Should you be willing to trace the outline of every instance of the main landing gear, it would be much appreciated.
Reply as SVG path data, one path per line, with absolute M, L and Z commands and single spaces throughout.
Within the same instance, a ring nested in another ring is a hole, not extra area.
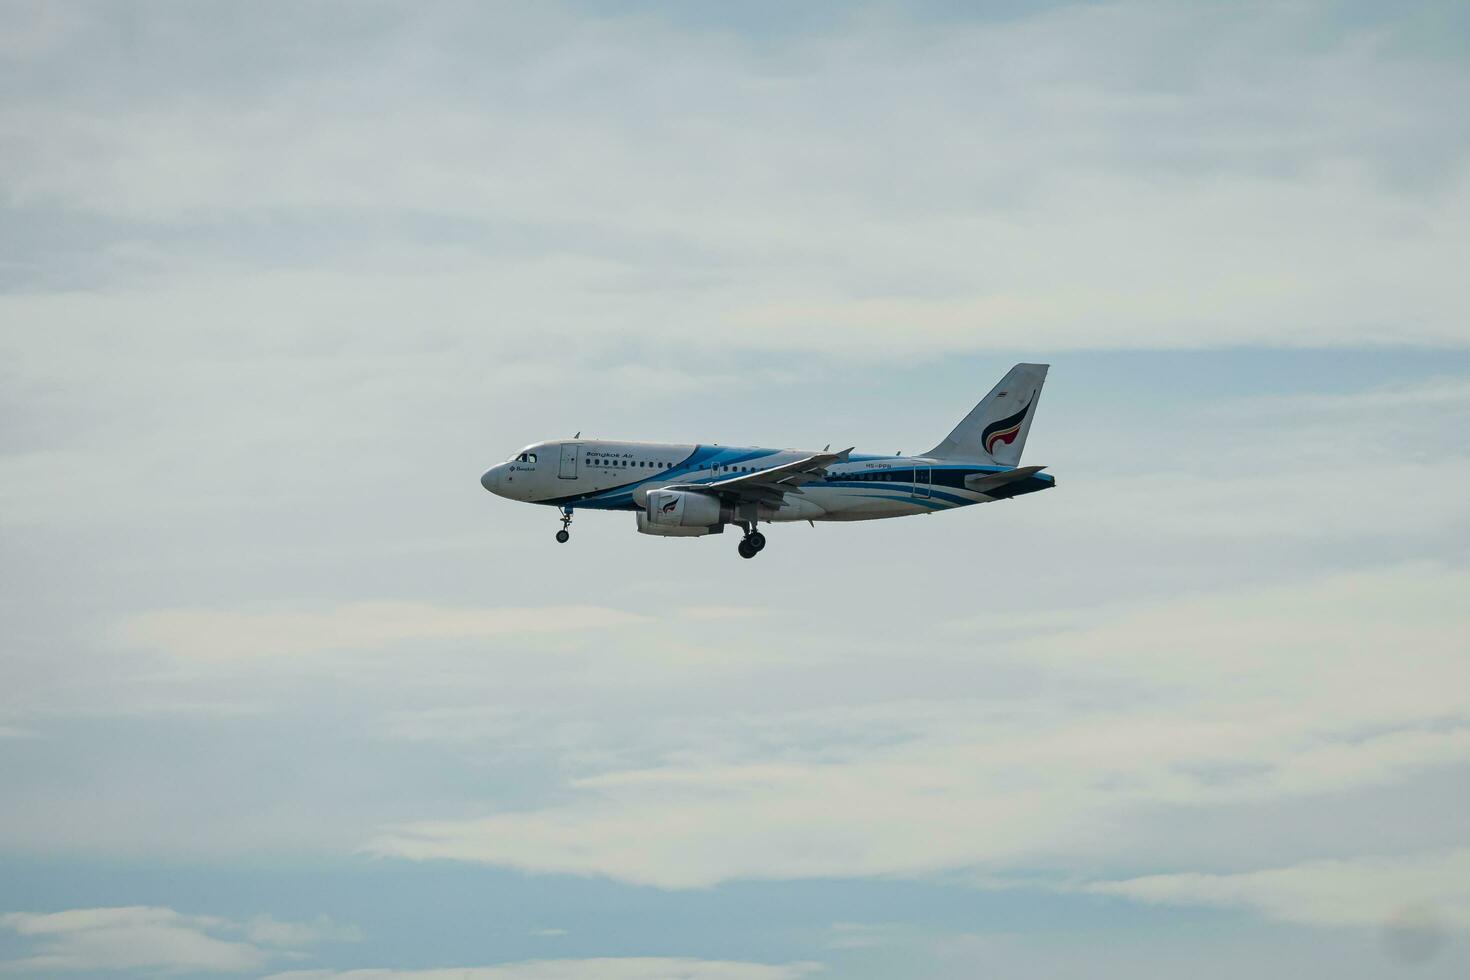
M 561 519 L 562 525 L 562 529 L 557 532 L 555 536 L 557 542 L 564 544 L 568 542 L 570 537 L 568 528 L 572 520 L 572 512 L 571 508 L 564 508 Z
M 752 558 L 762 550 L 766 544 L 765 536 L 757 530 L 748 530 L 738 547 L 738 552 L 742 558 L 748 559 Z

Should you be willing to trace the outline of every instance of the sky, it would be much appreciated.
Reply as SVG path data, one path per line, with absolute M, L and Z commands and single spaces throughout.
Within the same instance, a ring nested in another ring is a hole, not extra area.
M 270 977 L 279 980 L 801 980 L 816 978 L 1464 978 L 1470 966 L 1470 343 L 1470 66 L 1464 4 L 1110 2 L 1098 4 L 6 3 L 0 35 L 0 977 Z M 1014 362 L 1053 365 L 1024 457 L 1057 477 L 1051 492 L 920 519 L 771 528 L 760 560 L 741 561 L 732 540 L 639 537 L 630 514 L 579 513 L 570 545 L 555 544 L 556 512 L 486 495 L 478 474 L 530 442 L 572 436 L 912 453 L 937 442 Z

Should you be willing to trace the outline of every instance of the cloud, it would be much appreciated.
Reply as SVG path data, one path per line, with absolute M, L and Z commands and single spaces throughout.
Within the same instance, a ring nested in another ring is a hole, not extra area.
M 290 923 L 263 916 L 242 924 L 218 917 L 183 914 L 165 907 L 132 906 L 76 909 L 51 913 L 8 912 L 0 915 L 0 927 L 38 943 L 37 951 L 23 958 L 0 963 L 0 972 L 27 973 L 35 971 L 112 970 L 235 972 L 261 969 L 287 947 L 361 938 L 355 928 L 339 925 L 324 917 L 312 923 Z M 244 932 L 244 939 L 228 938 Z
M 257 916 L 245 924 L 245 934 L 251 942 L 274 947 L 296 947 L 325 942 L 356 942 L 363 938 L 362 931 L 355 926 L 337 923 L 328 916 L 322 916 L 313 921 L 293 922 L 278 920 L 271 916 Z
M 796 963 L 773 965 L 746 962 L 681 958 L 630 957 L 528 961 L 495 966 L 420 970 L 366 969 L 342 971 L 293 971 L 271 975 L 263 980 L 797 980 L 820 972 L 821 966 L 811 963 Z
M 1094 882 L 1079 887 L 1086 892 L 1124 897 L 1149 904 L 1199 905 L 1250 909 L 1280 921 L 1321 926 L 1389 926 L 1408 908 L 1426 908 L 1447 925 L 1460 930 L 1470 929 L 1470 848 L 1402 855 L 1307 862 L 1288 867 L 1227 874 L 1185 873 L 1152 875 L 1122 880 Z
M 1024 700 L 930 699 L 740 721 L 737 735 L 715 726 L 682 725 L 679 760 L 643 768 L 605 769 L 570 781 L 575 797 L 550 806 L 493 813 L 476 819 L 424 820 L 388 828 L 367 845 L 375 853 L 409 858 L 477 861 L 532 871 L 600 875 L 671 888 L 700 887 L 731 879 L 917 875 L 968 867 L 1043 867 L 1121 851 L 1128 825 L 1158 808 L 1228 806 L 1315 797 L 1399 781 L 1420 770 L 1470 762 L 1463 660 L 1465 572 L 1426 565 L 1223 594 L 1091 616 L 1086 625 L 1013 642 L 994 662 L 1038 665 L 1072 685 L 1057 697 Z M 744 758 L 729 758 L 722 746 L 731 739 L 757 748 Z M 824 734 L 825 725 L 837 732 L 867 731 L 871 740 Z M 1109 691 L 1102 705 L 1088 691 Z
M 49 914 L 7 913 L 0 917 L 0 925 L 25 937 L 37 937 L 41 946 L 36 954 L 3 964 L 6 971 L 15 972 L 112 969 L 117 970 L 154 969 L 235 972 L 262 968 L 268 959 L 265 952 L 253 944 L 210 935 L 225 923 L 215 918 L 183 915 L 167 908 L 121 907 L 73 910 Z
M 458 608 L 426 603 L 396 602 L 354 602 L 314 612 L 275 610 L 250 611 L 195 609 L 167 610 L 134 615 L 122 626 L 121 635 L 131 644 L 161 650 L 177 657 L 229 658 L 345 650 L 371 650 L 411 641 L 442 642 L 476 640 L 513 635 L 528 635 L 621 627 L 647 622 L 646 616 L 595 606 L 502 608 Z
M 679 611 L 687 619 L 706 622 L 732 621 L 730 620 L 747 621 L 772 615 L 773 610 L 768 607 L 759 606 L 712 605 L 686 606 Z
M 834 949 L 865 949 L 893 944 L 906 938 L 911 938 L 916 928 L 910 923 L 902 922 L 880 922 L 876 923 L 856 922 L 838 922 L 832 924 L 827 945 Z
M 572 339 L 604 360 L 633 338 L 705 351 L 830 351 L 875 360 L 1000 347 L 1037 349 L 1470 343 L 1454 257 L 1464 251 L 1470 188 L 1464 168 L 1470 136 L 1433 107 L 1465 100 L 1470 78 L 1461 63 L 1408 58 L 1371 33 L 1337 30 L 1330 5 L 1221 7 L 1122 2 L 989 21 L 855 12 L 824 36 L 787 32 L 762 42 L 643 16 L 584 18 L 571 8 L 383 10 L 348 36 L 309 13 L 284 26 L 238 21 L 224 38 L 205 14 L 174 16 L 166 36 L 127 31 L 104 9 L 44 51 L 55 85 L 10 99 L 0 113 L 1 179 L 13 208 L 91 218 L 81 245 L 22 254 L 20 289 L 0 298 L 0 318 L 70 335 L 90 329 L 253 333 L 263 324 L 301 336 L 386 332 L 425 313 L 470 350 L 504 353 L 526 335 Z M 186 89 L 166 72 L 120 74 L 109 54 L 125 35 L 149 64 L 182 47 L 202 60 Z M 103 293 L 45 287 L 71 277 L 107 285 Z M 242 218 L 265 223 L 246 235 L 220 232 Z

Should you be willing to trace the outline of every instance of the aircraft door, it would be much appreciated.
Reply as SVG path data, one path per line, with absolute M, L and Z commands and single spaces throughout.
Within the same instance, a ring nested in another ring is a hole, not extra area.
M 929 466 L 916 466 L 913 472 L 913 496 L 920 498 L 927 498 L 931 496 L 931 471 Z
M 574 443 L 562 443 L 558 476 L 562 479 L 577 479 L 577 460 L 580 444 Z

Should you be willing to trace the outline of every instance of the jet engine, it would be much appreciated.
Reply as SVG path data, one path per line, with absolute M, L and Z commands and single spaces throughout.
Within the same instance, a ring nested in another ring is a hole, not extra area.
M 637 527 L 639 533 L 661 536 L 682 537 L 691 537 L 722 533 L 724 529 L 724 525 L 683 527 L 679 526 L 666 526 L 652 523 L 646 511 L 638 511 L 636 515 Z
M 730 516 L 728 508 L 723 508 L 718 498 L 703 493 L 675 490 L 649 490 L 646 509 L 638 513 L 638 530 L 643 533 L 684 536 L 718 532 Z

